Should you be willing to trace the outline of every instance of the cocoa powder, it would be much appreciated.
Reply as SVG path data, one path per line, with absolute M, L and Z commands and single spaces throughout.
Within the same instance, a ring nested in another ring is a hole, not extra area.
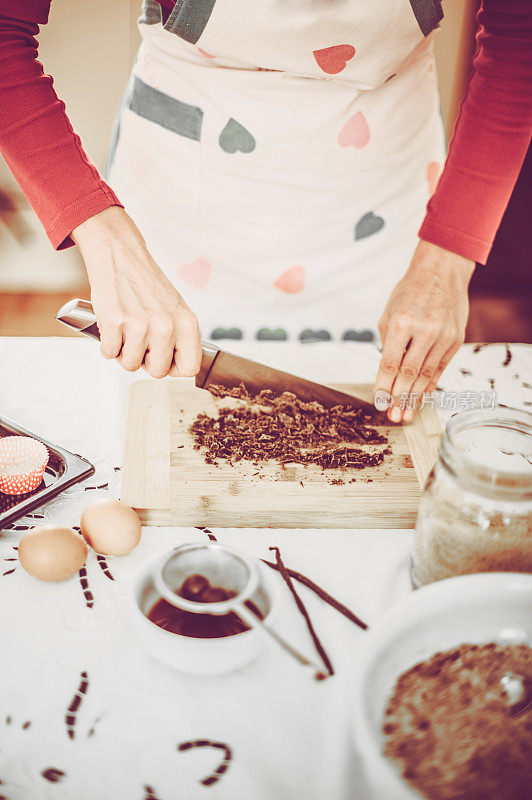
M 383 726 L 385 740 L 384 753 L 396 762 L 406 780 L 430 800 L 526 800 L 532 785 L 532 648 L 526 645 L 501 646 L 492 643 L 485 645 L 464 644 L 454 650 L 438 654 L 406 671 L 398 680 L 386 711 Z M 522 688 L 518 697 L 508 696 L 503 679 L 508 676 Z

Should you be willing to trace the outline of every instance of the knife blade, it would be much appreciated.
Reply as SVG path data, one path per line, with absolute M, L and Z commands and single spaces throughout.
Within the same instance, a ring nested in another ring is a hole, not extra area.
M 287 391 L 292 393 L 305 402 L 316 401 L 328 408 L 341 405 L 360 410 L 366 422 L 376 426 L 394 426 L 383 412 L 378 410 L 370 403 L 353 395 L 310 381 L 220 349 L 216 345 L 202 341 L 202 357 L 200 370 L 195 378 L 196 386 L 206 389 L 211 385 L 221 385 L 227 388 L 235 388 L 243 384 L 251 394 L 257 393 L 264 389 L 271 389 L 277 394 Z M 73 299 L 61 307 L 55 316 L 58 321 L 89 337 L 99 340 L 100 336 L 92 305 L 88 300 Z

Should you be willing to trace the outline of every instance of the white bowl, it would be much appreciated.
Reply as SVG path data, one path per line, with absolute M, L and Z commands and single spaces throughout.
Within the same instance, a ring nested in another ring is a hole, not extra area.
M 392 607 L 368 633 L 363 642 L 361 657 L 353 679 L 353 730 L 356 747 L 360 755 L 367 789 L 372 800 L 418 800 L 421 796 L 401 776 L 394 764 L 382 754 L 383 741 L 382 724 L 385 710 L 397 679 L 403 672 L 437 652 L 451 649 L 463 643 L 479 644 L 497 642 L 503 644 L 532 643 L 532 575 L 512 573 L 485 573 L 450 578 L 423 587 Z
M 160 597 L 153 580 L 154 569 L 161 558 L 159 556 L 142 567 L 133 584 L 130 606 L 130 615 L 134 627 L 145 648 L 155 658 L 176 671 L 201 676 L 206 676 L 227 673 L 243 667 L 257 658 L 263 646 L 270 646 L 264 635 L 255 628 L 231 636 L 216 638 L 197 638 L 180 635 L 161 628 L 151 621 L 146 615 Z M 263 611 L 265 621 L 271 623 L 277 611 L 279 595 L 278 586 L 268 568 L 259 562 L 260 585 L 250 599 Z

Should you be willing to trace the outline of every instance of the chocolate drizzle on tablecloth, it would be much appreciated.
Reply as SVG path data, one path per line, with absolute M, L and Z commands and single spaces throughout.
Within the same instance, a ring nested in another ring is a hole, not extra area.
M 15 573 L 16 571 L 16 564 L 13 568 L 9 568 L 7 571 L 3 572 L 3 576 L 7 576 Z M 18 562 L 18 557 L 4 557 L 4 561 L 9 563 Z M 13 547 L 12 549 L 16 552 L 18 551 L 18 547 L 14 546 Z
M 205 533 L 211 541 L 217 541 L 216 537 L 215 536 L 210 529 L 209 529 L 205 527 L 200 527 L 196 526 L 196 529 L 201 531 Z
M 53 767 L 49 767 L 41 772 L 42 777 L 46 780 L 52 783 L 57 783 L 64 777 L 66 773 L 59 769 Z
M 88 578 L 86 570 L 86 567 L 84 567 L 85 572 L 82 576 L 80 569 L 80 580 L 86 601 L 88 607 L 93 607 L 94 603 L 94 597 L 89 589 Z M 116 580 L 109 569 L 105 555 L 95 553 L 97 562 L 102 571 L 107 578 L 113 581 Z M 78 526 L 73 526 L 73 530 L 77 531 L 82 536 L 81 528 Z
M 79 571 L 79 576 L 80 584 L 82 589 L 86 604 L 87 608 L 92 608 L 94 605 L 94 597 L 92 593 L 89 588 L 89 584 L 88 580 L 86 567 L 84 565 Z
M 510 348 L 508 344 L 506 343 L 505 342 L 506 355 L 504 361 L 502 362 L 502 366 L 505 367 L 509 365 L 511 363 L 512 359 L 512 353 Z
M 23 522 L 17 521 L 7 525 L 4 529 L 0 530 L 0 535 L 3 531 L 10 532 L 23 532 L 30 530 L 40 523 L 45 519 L 44 515 L 37 512 L 32 512 L 21 518 L 25 521 Z M 36 525 L 32 524 L 26 524 L 26 521 L 32 522 L 34 520 L 36 521 Z
M 29 729 L 31 725 L 32 724 L 30 720 L 26 720 L 21 726 L 21 729 L 25 731 Z M 11 715 L 7 715 L 5 719 L 5 724 L 10 725 L 12 724 L 13 720 L 12 716 Z
M 271 390 L 263 390 L 252 397 L 243 385 L 233 389 L 209 385 L 208 390 L 217 398 L 229 397 L 244 402 L 235 408 L 221 407 L 216 417 L 200 413 L 189 429 L 195 440 L 195 449 L 205 448 L 205 462 L 216 465 L 220 459 L 232 465 L 241 460 L 251 461 L 255 465 L 268 460 L 274 460 L 284 466 L 289 463 L 314 464 L 326 469 L 361 469 L 378 466 L 391 451 L 387 448 L 379 452 L 364 450 L 352 444 L 377 445 L 386 444 L 388 439 L 368 424 L 369 420 L 360 410 L 342 406 L 327 409 L 317 402 L 304 402 L 288 391 L 276 396 Z
M 83 700 L 84 695 L 86 695 L 88 688 L 88 675 L 86 671 L 80 673 L 80 682 L 77 690 L 67 710 L 65 721 L 69 738 L 74 739 L 75 737 L 75 732 L 76 716 Z
M 222 775 L 226 773 L 230 765 L 232 758 L 232 750 L 227 744 L 219 742 L 211 741 L 206 739 L 204 740 L 196 740 L 184 742 L 177 746 L 178 752 L 184 752 L 196 748 L 203 748 L 208 747 L 223 751 L 223 759 L 219 766 L 209 775 L 199 782 L 205 786 L 211 786 L 218 782 Z
M 102 554 L 96 554 L 97 561 L 105 576 L 109 579 L 113 581 L 115 580 L 114 576 L 110 572 L 106 559 Z

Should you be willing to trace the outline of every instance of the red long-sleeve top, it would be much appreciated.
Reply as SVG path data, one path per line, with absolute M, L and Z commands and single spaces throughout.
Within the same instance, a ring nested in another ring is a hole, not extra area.
M 532 7 L 530 0 L 483 0 L 478 16 L 477 51 L 467 93 L 462 105 L 443 171 L 419 232 L 421 238 L 480 263 L 485 263 L 529 145 L 532 131 Z M 93 215 L 111 205 L 122 205 L 90 161 L 67 117 L 64 104 L 55 94 L 52 78 L 45 74 L 38 60 L 37 36 L 40 24 L 47 23 L 51 0 L 0 0 L 0 150 L 26 196 L 41 220 L 54 247 L 61 248 L 71 245 L 70 233 L 74 228 Z M 173 7 L 173 0 L 160 0 L 165 17 Z

